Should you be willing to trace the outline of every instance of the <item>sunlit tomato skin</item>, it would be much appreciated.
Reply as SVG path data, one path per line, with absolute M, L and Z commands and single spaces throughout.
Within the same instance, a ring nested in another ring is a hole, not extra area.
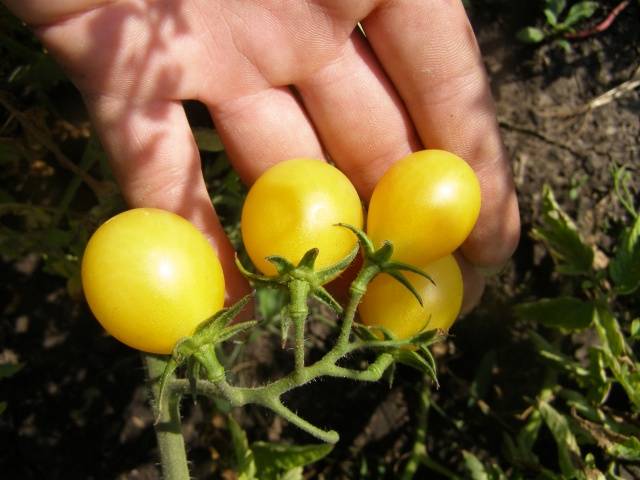
M 187 220 L 173 213 L 153 208 L 138 208 L 121 213 L 104 223 L 90 238 L 83 257 L 81 273 L 84 293 L 91 311 L 107 332 L 130 347 L 147 352 L 161 354 L 169 354 L 177 340 L 192 333 L 197 325 L 214 314 L 223 306 L 225 289 L 222 268 L 215 252 L 203 234 Z
M 378 248 L 386 240 L 391 240 L 394 246 L 394 259 L 413 264 L 422 265 L 452 252 L 458 248 L 470 233 L 477 219 L 480 208 L 480 188 L 478 180 L 470 166 L 458 156 L 442 150 L 423 150 L 408 155 L 390 167 L 375 187 L 369 206 L 367 220 L 367 233 Z
M 334 264 L 349 254 L 357 243 L 356 235 L 342 227 L 335 225 L 342 222 L 362 229 L 363 217 L 361 202 L 353 185 L 341 171 L 324 161 L 305 158 L 285 160 L 276 164 L 259 177 L 249 191 L 243 206 L 241 218 L 241 228 L 244 245 L 255 266 L 265 275 L 276 275 L 276 268 L 264 258 L 277 254 L 296 265 L 310 248 L 318 247 L 319 251 L 315 266 L 317 271 Z
M 425 278 L 413 273 L 406 273 L 406 276 L 421 296 L 424 306 L 420 306 L 417 300 L 409 290 L 391 276 L 384 274 L 377 275 L 368 287 L 359 308 L 361 322 L 370 326 L 381 326 L 387 328 L 400 339 L 405 339 L 415 335 L 423 330 L 440 329 L 447 330 L 455 321 L 460 311 L 463 294 L 463 284 L 461 272 L 455 259 L 451 254 L 425 265 L 417 265 L 434 280 L 435 285 Z

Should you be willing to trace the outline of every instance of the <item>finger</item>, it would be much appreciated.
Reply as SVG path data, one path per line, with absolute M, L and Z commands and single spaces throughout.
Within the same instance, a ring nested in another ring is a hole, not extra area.
M 446 2 L 434 0 L 398 0 L 384 3 L 362 22 L 372 47 L 401 96 L 425 146 L 452 151 L 468 161 L 474 169 L 480 180 L 483 201 L 477 226 L 463 246 L 463 252 L 472 263 L 484 266 L 497 265 L 506 261 L 514 251 L 519 237 L 519 217 L 516 197 L 508 158 L 501 140 L 489 86 L 478 47 L 461 2 Z
M 364 198 L 369 198 L 374 186 L 390 164 L 418 148 L 420 143 L 402 102 L 360 33 L 353 35 L 338 58 L 296 85 L 301 95 L 304 104 L 330 156 L 349 177 Z
M 251 184 L 268 167 L 282 160 L 298 157 L 324 158 L 323 151 L 319 140 L 309 120 L 300 104 L 289 89 L 285 88 L 268 88 L 236 99 L 214 102 L 205 97 L 201 99 L 208 106 L 217 129 L 235 168 L 246 183 Z
M 41 25 L 51 23 L 67 17 L 75 15 L 107 3 L 111 3 L 115 0 L 66 0 L 62 2 L 58 1 L 42 0 L 3 0 L 3 3 L 27 24 L 33 26 Z
M 235 300 L 248 292 L 248 286 L 234 264 L 234 251 L 223 230 L 213 208 L 202 174 L 199 153 L 191 132 L 184 110 L 180 102 L 163 100 L 139 104 L 132 104 L 123 99 L 111 97 L 87 98 L 87 103 L 104 145 L 110 156 L 115 174 L 127 203 L 132 207 L 155 207 L 175 212 L 192 221 L 208 238 L 217 251 L 224 270 L 228 302 Z
M 463 280 L 463 298 L 460 315 L 463 316 L 472 311 L 480 302 L 486 284 L 485 277 L 459 252 L 455 252 L 454 256 L 460 268 Z

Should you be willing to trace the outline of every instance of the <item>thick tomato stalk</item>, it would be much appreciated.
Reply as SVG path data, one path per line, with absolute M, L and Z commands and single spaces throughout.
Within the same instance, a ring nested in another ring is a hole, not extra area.
M 130 347 L 150 353 L 169 354 L 179 338 L 191 335 L 199 324 L 210 317 L 223 307 L 225 286 L 222 268 L 215 252 L 203 234 L 187 220 L 171 212 L 150 208 L 139 208 L 126 211 L 105 222 L 91 237 L 84 252 L 81 269 L 83 290 L 91 311 L 107 332 Z
M 295 266 L 309 249 L 318 248 L 319 253 L 315 263 L 316 270 L 321 270 L 337 263 L 348 255 L 357 244 L 357 238 L 348 230 L 335 224 L 344 223 L 362 229 L 363 220 L 362 205 L 354 186 L 340 170 L 321 160 L 300 158 L 283 161 L 273 166 L 260 176 L 250 189 L 243 206 L 241 218 L 241 227 L 243 242 L 249 256 L 256 267 L 265 275 L 276 275 L 276 268 L 265 258 L 275 255 L 285 258 Z

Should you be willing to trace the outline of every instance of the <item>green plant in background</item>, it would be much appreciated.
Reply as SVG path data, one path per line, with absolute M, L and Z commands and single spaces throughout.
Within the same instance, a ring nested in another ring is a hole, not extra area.
M 227 421 L 231 437 L 236 466 L 235 471 L 239 480 L 303 480 L 303 467 L 321 459 L 330 453 L 334 447 L 330 444 L 286 445 L 267 442 L 256 442 L 249 444 L 246 434 L 230 414 Z
M 515 311 L 519 317 L 531 323 L 530 339 L 545 366 L 544 381 L 526 413 L 524 425 L 516 436 L 505 435 L 505 450 L 509 461 L 520 470 L 534 471 L 548 478 L 598 478 L 617 479 L 619 464 L 640 461 L 640 428 L 638 421 L 640 410 L 640 363 L 638 359 L 638 333 L 640 329 L 640 311 L 637 294 L 640 284 L 640 218 L 629 184 L 631 172 L 623 167 L 614 170 L 615 195 L 626 211 L 631 222 L 623 228 L 612 258 L 607 264 L 597 246 L 586 242 L 579 233 L 573 221 L 558 205 L 551 190 L 546 187 L 543 193 L 542 223 L 533 230 L 533 237 L 545 245 L 555 262 L 555 271 L 564 281 L 565 292 L 559 297 L 538 299 L 518 306 Z M 543 465 L 533 449 L 543 428 L 548 429 L 556 445 L 559 472 Z
M 559 45 L 566 49 L 570 48 L 568 41 L 561 37 L 567 33 L 572 32 L 585 20 L 591 18 L 600 6 L 599 2 L 595 1 L 581 1 L 574 4 L 568 9 L 566 0 L 545 0 L 543 12 L 546 22 L 543 27 L 531 26 L 525 27 L 518 31 L 517 38 L 522 42 L 535 44 L 551 39 L 555 40 Z

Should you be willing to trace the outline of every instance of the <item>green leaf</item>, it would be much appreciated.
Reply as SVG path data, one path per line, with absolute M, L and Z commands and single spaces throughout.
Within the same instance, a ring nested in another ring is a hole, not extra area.
M 546 35 L 541 29 L 534 27 L 524 27 L 516 33 L 516 38 L 524 43 L 528 43 L 533 44 L 542 42 L 545 39 Z
M 0 415 L 2 415 L 6 409 L 8 405 L 6 401 L 2 401 L 1 403 L 0 401 Z
M 561 48 L 566 52 L 564 53 L 569 53 L 572 51 L 572 47 L 569 41 L 563 38 L 559 38 L 554 41 L 555 45 Z
M 563 26 L 567 27 L 571 27 L 582 21 L 587 19 L 593 16 L 593 15 L 599 7 L 599 2 L 595 1 L 582 1 L 572 6 L 563 22 Z
M 296 445 L 287 445 L 264 442 L 256 442 L 251 445 L 256 464 L 261 480 L 268 477 L 275 478 L 274 474 L 284 473 L 295 470 L 320 460 L 332 451 L 334 445 L 326 444 Z
M 11 377 L 21 370 L 24 366 L 24 364 L 16 363 L 5 363 L 0 365 L 0 379 L 3 379 Z
M 532 234 L 533 238 L 544 243 L 554 259 L 556 266 L 556 270 L 560 273 L 568 275 L 589 275 L 592 270 L 594 255 L 593 248 L 583 242 L 572 219 L 559 207 L 549 186 L 545 185 L 543 191 L 542 220 L 541 224 L 533 229 Z
M 485 468 L 477 456 L 466 450 L 462 450 L 463 456 L 464 465 L 470 475 L 470 480 L 490 480 L 493 478 Z
M 551 432 L 556 443 L 559 464 L 562 474 L 567 477 L 572 478 L 576 477 L 580 472 L 582 463 L 581 454 L 577 441 L 570 429 L 568 419 L 546 402 L 539 402 L 538 409 L 543 419 L 545 424 Z
M 545 5 L 546 6 L 545 11 L 547 10 L 551 12 L 556 18 L 560 16 L 561 13 L 565 10 L 566 6 L 566 0 L 546 0 Z
M 587 393 L 589 400 L 596 405 L 602 405 L 606 400 L 610 391 L 612 382 L 609 379 L 607 373 L 607 366 L 604 358 L 605 354 L 601 348 L 589 348 L 589 378 L 592 384 Z
M 608 453 L 613 456 L 624 460 L 637 462 L 640 461 L 640 440 L 635 437 L 629 437 L 621 443 L 613 443 L 607 450 Z
M 616 292 L 620 294 L 627 295 L 636 291 L 640 285 L 640 215 L 635 220 L 633 226 L 625 231 L 622 235 L 615 251 L 615 255 L 609 265 L 609 274 L 615 285 Z
M 552 10 L 548 8 L 544 8 L 544 14 L 548 24 L 553 27 L 557 26 L 558 20 L 556 13 Z
M 538 410 L 534 410 L 530 415 L 526 423 L 518 433 L 516 440 L 519 452 L 524 459 L 530 463 L 534 464 L 538 464 L 538 458 L 533 451 L 533 447 L 538 438 L 539 432 L 542 425 L 542 416 Z
M 290 470 L 283 474 L 278 476 L 277 480 L 303 480 L 304 478 L 303 473 L 304 471 L 302 467 L 300 467 Z
M 239 480 L 257 480 L 256 473 L 256 463 L 254 453 L 249 447 L 247 438 L 245 432 L 231 415 L 227 415 L 229 430 L 231 434 L 232 444 L 237 466 L 237 472 Z
M 224 146 L 219 136 L 216 131 L 208 128 L 200 127 L 193 128 L 193 134 L 198 148 L 202 151 L 216 153 L 224 150 Z
M 636 340 L 640 337 L 640 318 L 636 318 L 631 322 L 630 331 L 631 339 Z
M 614 165 L 612 169 L 612 173 L 614 182 L 614 190 L 617 198 L 620 203 L 631 216 L 632 218 L 636 218 L 638 215 L 635 205 L 635 197 L 632 186 L 633 182 L 633 176 L 629 168 L 625 165 L 620 166 Z
M 555 328 L 565 331 L 572 331 L 585 329 L 590 326 L 593 316 L 594 307 L 591 303 L 582 301 L 573 297 L 560 297 L 549 299 L 543 299 L 533 302 L 521 304 L 515 307 L 515 312 L 518 317 L 525 320 L 539 323 L 548 327 Z
M 599 308 L 596 313 L 598 317 L 599 324 L 603 327 L 606 334 L 607 347 L 615 357 L 620 357 L 626 353 L 626 349 L 625 340 L 617 319 L 607 310 L 603 308 Z

